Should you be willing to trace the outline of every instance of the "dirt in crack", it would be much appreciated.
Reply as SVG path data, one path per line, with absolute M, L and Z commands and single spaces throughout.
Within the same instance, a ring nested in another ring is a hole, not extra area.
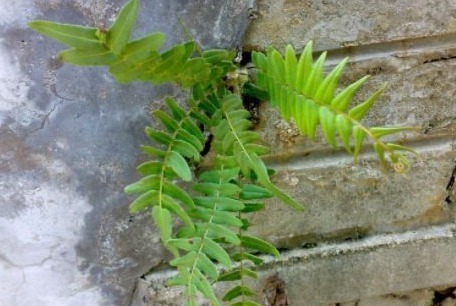
M 443 290 L 437 291 L 434 292 L 434 297 L 432 301 L 432 306 L 442 306 L 444 301 L 445 301 L 448 299 L 456 299 L 456 297 L 455 293 L 456 287 L 450 287 Z
M 447 195 L 447 196 L 444 201 L 447 205 L 455 203 L 456 199 L 455 187 L 456 171 L 456 166 L 455 166 L 452 171 L 451 176 L 446 187 Z

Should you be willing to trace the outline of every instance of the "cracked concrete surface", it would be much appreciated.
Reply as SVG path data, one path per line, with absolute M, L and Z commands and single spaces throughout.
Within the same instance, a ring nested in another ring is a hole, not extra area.
M 158 242 L 158 236 L 148 214 L 130 217 L 127 209 L 130 199 L 123 194 L 123 187 L 138 178 L 134 168 L 141 159 L 139 145 L 144 142 L 143 129 L 146 124 L 152 124 L 147 111 L 157 108 L 163 95 L 175 93 L 175 89 L 169 86 L 154 87 L 138 83 L 121 86 L 115 83 L 104 68 L 69 67 L 57 61 L 53 57 L 64 47 L 27 29 L 26 23 L 34 18 L 96 26 L 108 25 L 125 1 L 75 0 L 20 0 L 9 3 L 0 2 L 0 238 L 0 305 L 16 306 L 25 305 L 128 305 L 137 278 L 168 257 Z M 184 36 L 178 22 L 179 16 L 195 39 L 205 47 L 233 47 L 239 44 L 248 22 L 249 9 L 255 1 L 186 1 L 180 0 L 166 1 L 141 1 L 140 15 L 133 36 L 138 37 L 153 31 L 164 31 L 168 38 L 167 45 L 183 41 Z

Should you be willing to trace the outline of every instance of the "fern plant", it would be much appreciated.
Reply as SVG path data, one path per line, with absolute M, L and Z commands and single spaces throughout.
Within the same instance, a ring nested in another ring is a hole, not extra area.
M 236 283 L 221 299 L 233 306 L 259 305 L 250 298 L 256 294 L 246 285 L 245 278 L 256 278 L 255 266 L 262 265 L 261 253 L 268 253 L 278 257 L 279 253 L 276 248 L 265 240 L 247 234 L 249 214 L 264 209 L 264 200 L 274 196 L 293 209 L 302 210 L 302 206 L 271 182 L 270 175 L 274 172 L 266 166 L 261 157 L 269 153 L 269 148 L 261 144 L 259 134 L 251 128 L 250 113 L 243 108 L 242 94 L 250 94 L 271 102 L 287 120 L 294 120 L 303 135 L 313 139 L 319 125 L 330 145 L 337 146 L 336 133 L 347 151 L 354 155 L 356 161 L 366 137 L 371 139 L 382 166 L 386 168 L 389 161 L 399 173 L 405 171 L 409 163 L 402 151 L 414 151 L 407 147 L 381 141 L 384 136 L 413 129 L 409 127 L 366 127 L 360 122 L 385 88 L 381 87 L 365 101 L 348 110 L 355 94 L 368 77 L 363 78 L 336 93 L 346 59 L 324 77 L 325 52 L 314 62 L 312 58 L 312 42 L 308 43 L 298 60 L 292 47 L 287 46 L 284 57 L 271 47 L 266 54 L 253 52 L 253 63 L 257 69 L 257 80 L 249 80 L 232 61 L 236 52 L 216 49 L 202 51 L 193 41 L 174 46 L 163 52 L 159 51 L 166 39 L 163 33 L 155 33 L 130 42 L 130 34 L 138 13 L 138 0 L 130 0 L 123 8 L 109 30 L 37 20 L 28 24 L 31 28 L 70 47 L 59 54 L 58 58 L 65 62 L 76 65 L 100 65 L 109 67 L 109 71 L 118 82 L 146 81 L 155 84 L 174 82 L 189 91 L 185 106 L 171 98 L 165 100 L 166 110 L 156 110 L 153 115 L 163 128 L 157 130 L 146 126 L 145 133 L 155 145 L 144 145 L 140 149 L 151 158 L 136 168 L 143 177 L 124 189 L 129 194 L 140 194 L 129 206 L 131 214 L 149 210 L 160 233 L 161 241 L 175 258 L 169 264 L 177 269 L 177 275 L 170 280 L 170 284 L 183 286 L 188 305 L 196 305 L 196 298 L 200 292 L 214 305 L 222 304 L 212 289 L 213 283 L 228 281 Z M 211 138 L 212 155 L 203 155 L 204 147 Z M 211 156 L 210 165 L 199 171 L 202 160 Z M 174 228 L 172 221 L 179 218 L 181 226 Z M 187 182 L 188 188 L 183 188 L 178 182 Z

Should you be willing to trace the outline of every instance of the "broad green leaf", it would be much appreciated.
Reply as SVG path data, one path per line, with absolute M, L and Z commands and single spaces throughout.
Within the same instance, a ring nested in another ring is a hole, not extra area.
M 322 82 L 323 78 L 324 65 L 326 58 L 326 52 L 323 52 L 314 64 L 310 73 L 309 78 L 303 91 L 304 94 L 310 97 L 313 97 L 316 91 Z
M 367 113 L 380 96 L 383 92 L 386 86 L 386 84 L 383 85 L 367 99 L 367 100 L 351 109 L 348 113 L 349 117 L 353 118 L 353 119 L 358 121 L 362 119 Z
M 131 31 L 133 27 L 137 17 L 139 2 L 138 0 L 130 0 L 122 9 L 114 22 L 110 28 L 107 35 L 107 44 L 114 54 L 120 54 L 126 46 L 129 40 Z
M 286 80 L 287 84 L 294 88 L 295 88 L 296 78 L 297 72 L 296 74 L 297 66 L 297 59 L 293 48 L 290 44 L 286 46 L 285 57 L 285 64 Z
M 87 66 L 105 65 L 109 65 L 115 61 L 116 57 L 111 51 L 101 45 L 90 49 L 78 49 L 74 48 L 63 51 L 58 54 L 58 58 L 63 61 L 74 65 Z
M 336 116 L 336 121 L 335 121 L 337 129 L 342 140 L 344 146 L 347 152 L 352 153 L 352 151 L 350 145 L 350 138 L 352 130 L 352 124 L 344 115 L 340 114 Z
M 244 235 L 240 237 L 241 241 L 241 245 L 247 248 L 249 248 L 257 250 L 261 252 L 271 254 L 277 258 L 281 257 L 277 249 L 271 244 L 259 238 L 251 236 L 245 235 Z
M 181 266 L 185 267 L 192 268 L 195 262 L 198 258 L 198 254 L 195 252 L 190 252 L 184 255 L 185 256 L 178 257 L 170 261 L 169 264 L 176 267 L 181 267 Z
M 145 175 L 158 175 L 162 173 L 163 171 L 163 163 L 158 161 L 150 161 L 140 164 L 137 168 L 137 170 L 140 174 Z
M 269 70 L 270 68 L 273 73 L 273 74 L 281 83 L 285 83 L 286 79 L 285 72 L 285 66 L 284 61 L 280 53 L 276 50 L 272 48 L 268 51 L 269 66 L 268 67 Z
M 204 136 L 201 131 L 199 127 L 189 118 L 184 118 L 183 121 L 182 126 L 190 133 L 199 139 L 200 142 L 204 142 Z
M 141 149 L 143 152 L 155 157 L 163 158 L 166 154 L 166 152 L 162 150 L 157 149 L 157 148 L 150 146 L 143 145 L 142 144 Z
M 158 204 L 157 201 L 158 191 L 154 190 L 152 190 L 147 192 L 140 196 L 130 204 L 129 209 L 130 213 L 133 214 L 137 213 L 145 209 L 154 205 Z
M 168 195 L 180 201 L 184 204 L 188 206 L 190 208 L 194 207 L 194 203 L 192 199 L 188 194 L 187 192 L 182 189 L 177 185 L 175 183 L 171 183 L 167 181 L 163 181 L 163 191 Z
M 145 130 L 146 135 L 152 140 L 153 140 L 160 144 L 167 146 L 173 141 L 173 138 L 168 134 L 164 132 L 152 129 L 151 127 L 146 127 Z
M 164 44 L 166 37 L 164 33 L 156 32 L 141 38 L 128 43 L 125 49 L 122 53 L 122 59 L 127 60 L 134 62 L 140 61 L 146 58 L 149 53 L 158 49 Z
M 222 300 L 225 301 L 230 301 L 240 296 L 254 296 L 255 294 L 251 289 L 245 286 L 238 285 L 231 289 L 223 296 Z
M 245 207 L 243 202 L 238 200 L 223 196 L 218 198 L 217 203 L 217 210 L 224 211 L 233 211 L 231 212 L 239 211 L 243 210 Z
M 343 71 L 348 60 L 348 58 L 346 58 L 340 62 L 327 76 L 321 84 L 316 92 L 315 96 L 315 100 L 322 104 L 329 105 L 334 96 L 334 93 L 336 89 L 339 82 L 340 77 Z
M 365 131 L 364 131 L 358 126 L 353 126 L 353 131 L 354 145 L 354 149 L 353 156 L 354 154 L 355 163 L 357 162 L 357 158 L 361 150 L 362 144 L 366 135 Z
M 187 181 L 191 181 L 192 179 L 192 172 L 184 158 L 181 155 L 174 151 L 170 151 L 166 160 L 166 165 L 170 167 L 182 180 Z
M 225 183 L 236 180 L 234 179 L 237 179 L 239 172 L 239 168 L 231 168 L 227 169 L 219 170 L 214 170 L 206 171 L 200 174 L 200 180 L 204 182 L 210 182 L 215 183 L 222 182 L 220 183 Z
M 124 191 L 128 194 L 141 193 L 151 190 L 155 190 L 159 188 L 160 183 L 160 179 L 159 177 L 155 175 L 151 175 L 143 178 L 137 182 L 129 185 L 125 187 Z
M 241 279 L 243 276 L 247 276 L 255 279 L 259 278 L 256 272 L 248 269 L 244 266 L 245 267 L 238 267 L 232 270 L 229 270 L 218 277 L 217 282 L 222 281 L 233 281 Z
M 212 304 L 212 306 L 220 306 L 220 304 L 212 289 L 210 284 L 204 276 L 198 269 L 194 270 L 194 274 L 196 275 L 195 280 L 195 284 L 199 291 L 203 293 L 203 295 L 209 299 Z
M 383 169 L 387 168 L 386 167 L 386 162 L 384 149 L 381 143 L 376 142 L 376 143 L 373 144 L 374 149 L 379 157 L 380 163 Z
M 173 117 L 177 119 L 177 120 L 181 120 L 187 116 L 186 112 L 181 108 L 173 98 L 167 97 L 166 99 L 165 97 L 165 102 L 169 109 L 171 110 Z
M 177 130 L 179 127 L 179 123 L 167 114 L 161 110 L 157 110 L 153 112 L 154 115 L 162 124 L 169 132 L 173 132 Z
M 197 183 L 192 185 L 192 189 L 206 195 L 217 195 L 217 192 L 219 188 L 219 184 L 217 183 L 211 183 L 207 182 L 209 183 Z
M 99 48 L 102 44 L 96 34 L 98 30 L 97 28 L 89 27 L 85 27 L 76 25 L 57 23 L 48 21 L 40 20 L 34 20 L 36 21 L 28 22 L 28 26 L 36 31 L 62 43 L 75 48 L 81 49 L 85 49 L 89 50 L 93 48 Z
M 353 97 L 357 92 L 362 85 L 366 82 L 369 77 L 370 76 L 365 76 L 359 80 L 354 83 L 351 84 L 339 93 L 331 102 L 330 106 L 338 110 L 339 111 L 345 111 L 352 100 Z
M 213 222 L 219 224 L 233 226 L 238 227 L 242 227 L 243 225 L 242 221 L 231 213 L 222 211 L 215 211 L 213 215 Z
M 306 45 L 301 54 L 300 58 L 298 62 L 297 70 L 297 74 L 295 88 L 299 93 L 303 93 L 306 87 L 309 80 L 309 76 L 311 72 L 313 59 L 312 54 L 313 42 L 309 41 Z
M 240 241 L 236 233 L 226 227 L 222 225 L 213 223 L 208 223 L 208 227 L 213 236 L 224 238 L 226 242 L 231 244 L 234 245 L 239 245 Z
M 241 253 L 237 253 L 232 256 L 233 260 L 238 261 L 244 260 L 248 260 L 252 262 L 255 265 L 261 265 L 264 261 L 261 257 L 245 252 Z
M 206 197 L 197 197 L 195 198 L 195 202 L 200 206 L 212 209 L 215 208 L 218 210 L 223 211 L 239 211 L 243 209 L 244 205 L 241 201 L 237 200 L 228 197 L 220 196 L 222 197 L 208 196 Z
M 198 243 L 195 243 L 196 238 L 192 238 L 194 239 L 168 239 L 166 242 L 168 246 L 170 246 L 183 250 L 187 252 L 196 251 L 194 252 L 198 251 L 200 245 L 201 239 L 198 238 Z
M 320 120 L 322 129 L 326 138 L 330 144 L 334 147 L 336 147 L 337 146 L 335 137 L 336 125 L 336 115 L 330 110 L 326 107 L 322 106 L 319 111 Z
M 160 231 L 160 235 L 163 242 L 172 253 L 176 256 L 178 252 L 176 248 L 167 244 L 170 238 L 171 240 L 172 230 L 172 218 L 170 212 L 166 209 L 159 206 L 154 206 L 151 213 L 154 221 Z
M 304 207 L 296 202 L 293 198 L 286 194 L 279 188 L 274 185 L 269 179 L 268 171 L 262 160 L 257 156 L 255 154 L 251 154 L 250 156 L 253 168 L 258 178 L 258 181 L 266 188 L 284 203 L 295 209 L 300 211 L 304 209 Z
M 217 282 L 230 281 L 234 281 L 239 280 L 242 278 L 242 274 L 240 270 L 237 267 L 236 269 L 225 272 L 218 277 Z
M 379 138 L 384 136 L 401 132 L 408 131 L 415 131 L 418 129 L 415 127 L 410 127 L 406 126 L 404 127 L 374 127 L 370 128 L 370 131 L 374 136 Z
M 267 189 L 256 185 L 250 184 L 244 184 L 241 191 L 240 196 L 241 199 L 245 200 L 260 199 L 264 199 L 272 197 L 274 195 Z
M 210 279 L 215 280 L 218 278 L 218 273 L 215 264 L 209 259 L 205 253 L 199 253 L 198 256 L 197 263 L 196 263 L 198 268 L 207 275 Z
M 161 194 L 161 196 L 162 206 L 172 212 L 188 225 L 193 227 L 193 223 L 192 220 L 185 210 L 172 198 L 168 196 L 165 194 Z
M 387 143 L 386 145 L 389 150 L 398 150 L 407 151 L 412 153 L 416 155 L 418 155 L 418 153 L 416 151 L 409 147 L 404 146 L 397 144 L 391 143 Z
M 231 260 L 229 255 L 228 254 L 220 245 L 209 238 L 205 238 L 204 241 L 203 248 L 203 252 L 209 256 L 211 258 L 216 260 L 221 264 L 228 268 L 231 268 Z
M 231 61 L 235 56 L 235 52 L 233 51 L 224 50 L 218 49 L 211 49 L 209 50 L 205 50 L 202 55 L 205 61 L 206 61 L 210 64 L 215 64 L 219 62 L 227 60 Z
M 247 213 L 259 211 L 264 209 L 265 205 L 264 203 L 244 203 L 245 207 L 242 211 L 242 212 Z
M 174 141 L 172 150 L 177 152 L 183 156 L 194 160 L 195 161 L 199 161 L 200 159 L 200 153 L 193 145 L 186 141 L 178 139 Z
M 177 72 L 185 63 L 194 50 L 195 45 L 192 41 L 187 43 L 173 46 L 173 47 L 165 52 L 161 56 L 161 62 L 154 71 L 157 76 L 156 82 L 159 83 L 170 80 L 174 78 Z
M 202 141 L 189 132 L 183 129 L 181 129 L 178 131 L 177 138 L 183 140 L 190 143 L 199 151 L 202 151 L 203 149 L 203 141 Z

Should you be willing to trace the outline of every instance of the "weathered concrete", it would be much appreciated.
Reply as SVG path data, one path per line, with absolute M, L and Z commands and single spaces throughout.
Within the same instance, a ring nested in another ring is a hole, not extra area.
M 62 46 L 27 29 L 26 22 L 36 19 L 46 19 L 69 23 L 108 26 L 116 13 L 125 1 L 76 0 L 28 1 L 0 2 L 0 239 L 2 243 L 0 254 L 0 305 L 127 305 L 138 277 L 168 257 L 158 242 L 158 235 L 148 215 L 129 217 L 127 208 L 130 200 L 123 193 L 123 187 L 137 178 L 134 169 L 141 157 L 138 150 L 140 143 L 144 142 L 143 129 L 149 122 L 148 111 L 159 107 L 161 95 L 176 92 L 173 88 L 164 86 L 152 88 L 149 84 L 135 84 L 120 86 L 114 82 L 105 69 L 83 68 L 64 66 L 52 58 Z M 142 1 L 135 37 L 157 30 L 167 32 L 168 45 L 185 40 L 178 22 L 180 17 L 194 38 L 205 47 L 233 47 L 239 44 L 248 21 L 250 3 L 243 1 Z
M 281 170 L 276 178 L 277 182 L 308 206 L 308 210 L 300 216 L 275 203 L 254 218 L 252 231 L 261 236 L 267 237 L 282 247 L 290 247 L 320 240 L 351 238 L 381 232 L 401 231 L 431 224 L 439 224 L 454 220 L 453 187 L 449 188 L 456 166 L 456 104 L 454 100 L 454 85 L 456 81 L 456 51 L 454 47 L 456 40 L 456 25 L 440 28 L 440 18 L 448 13 L 438 6 L 428 7 L 429 12 L 426 19 L 409 24 L 409 32 L 402 32 L 403 27 L 396 27 L 398 14 L 390 12 L 390 3 L 381 3 L 372 7 L 352 1 L 339 11 L 334 10 L 340 5 L 334 1 L 318 2 L 307 1 L 306 5 L 301 1 L 260 1 L 258 17 L 247 34 L 246 45 L 254 44 L 261 49 L 266 48 L 268 42 L 262 39 L 267 35 L 275 46 L 282 47 L 281 38 L 290 36 L 289 43 L 300 46 L 302 37 L 314 40 L 318 50 L 335 40 L 339 44 L 329 46 L 328 61 L 330 67 L 347 55 L 351 57 L 342 81 L 345 85 L 367 74 L 372 76 L 357 96 L 359 102 L 382 84 L 388 83 L 385 92 L 363 122 L 368 126 L 389 125 L 417 126 L 417 132 L 389 137 L 416 149 L 420 154 L 419 159 L 411 156 L 412 168 L 404 177 L 393 173 L 383 174 L 375 161 L 371 146 L 366 144 L 360 166 L 353 166 L 352 158 L 341 150 L 332 150 L 319 132 L 316 143 L 301 136 L 293 125 L 280 119 L 277 111 L 264 104 L 260 109 L 260 120 L 257 128 L 262 134 L 262 139 L 274 149 L 268 161 L 277 169 Z M 296 16 L 304 14 L 309 17 L 302 21 L 308 28 L 335 27 L 331 22 L 335 20 L 348 20 L 361 16 L 360 20 L 369 20 L 369 36 L 364 35 L 362 31 L 355 32 L 356 39 L 352 41 L 341 32 L 332 32 L 331 36 L 318 36 L 312 31 L 305 32 L 302 24 L 291 24 L 290 15 Z M 281 18 L 285 24 L 281 31 L 288 32 L 280 37 L 272 29 Z M 301 37 L 296 35 L 298 29 L 303 30 Z M 403 5 L 396 3 L 399 13 Z M 375 17 L 373 11 L 382 12 Z M 268 222 L 267 228 L 260 225 Z
M 316 51 L 328 50 L 328 64 L 332 66 L 346 56 L 351 56 L 341 83 L 347 84 L 367 74 L 373 75 L 357 97 L 360 101 L 384 82 L 388 83 L 384 94 L 365 120 L 366 125 L 408 125 L 418 127 L 417 132 L 391 138 L 412 147 L 421 154 L 418 158 L 411 156 L 412 167 L 406 175 L 381 172 L 371 149 L 366 145 L 360 165 L 353 165 L 352 158 L 342 151 L 330 149 L 320 134 L 315 143 L 299 136 L 295 128 L 278 117 L 277 111 L 264 104 L 259 109 L 260 119 L 257 127 L 265 142 L 274 149 L 267 162 L 279 170 L 275 182 L 308 206 L 300 215 L 271 200 L 266 210 L 253 217 L 251 231 L 290 251 L 284 253 L 281 261 L 272 261 L 261 270 L 262 280 L 253 285 L 261 302 L 262 282 L 266 277 L 278 273 L 286 284 L 291 305 L 389 305 L 433 305 L 435 296 L 456 285 L 454 266 L 451 262 L 456 248 L 455 226 L 456 122 L 455 84 L 456 80 L 456 26 L 455 3 L 448 1 L 436 3 L 428 0 L 383 2 L 365 1 L 261 0 L 258 4 L 257 18 L 246 34 L 245 50 L 264 50 L 271 45 L 282 51 L 288 43 L 300 50 L 309 40 L 313 40 Z M 135 305 L 182 305 L 182 296 L 178 288 L 167 288 L 162 285 L 170 272 L 156 272 L 139 281 Z M 439 301 L 444 305 L 454 305 L 454 299 L 449 295 Z M 316 245 L 314 249 L 300 249 Z
M 456 226 L 452 224 L 438 227 L 432 227 L 400 234 L 379 235 L 356 241 L 336 244 L 328 244 L 310 249 L 297 249 L 282 253 L 281 260 L 275 260 L 270 257 L 265 257 L 267 262 L 259 272 L 259 281 L 250 284 L 256 293 L 255 299 L 259 302 L 263 301 L 262 293 L 268 277 L 276 274 L 284 281 L 290 305 L 320 306 L 360 300 L 365 302 L 361 305 L 389 305 L 380 303 L 366 304 L 369 300 L 378 299 L 383 295 L 410 291 L 415 289 L 444 287 L 456 283 L 456 267 L 452 264 L 456 245 Z M 168 288 L 163 284 L 171 274 L 167 271 L 152 274 L 143 280 L 135 297 L 136 306 L 183 305 L 182 294 L 177 288 Z M 217 286 L 216 290 L 220 293 L 224 291 L 225 287 Z M 343 305 L 354 305 L 348 303 Z
M 318 50 L 327 50 L 347 46 L 366 45 L 374 43 L 384 43 L 388 41 L 432 36 L 452 33 L 456 25 L 456 17 L 454 13 L 456 5 L 453 1 L 448 0 L 437 3 L 431 0 L 419 0 L 412 3 L 406 0 L 377 2 L 358 0 L 347 2 L 343 2 L 335 0 L 320 1 L 316 0 L 263 0 L 258 2 L 258 21 L 252 25 L 246 37 L 246 47 L 256 49 L 271 45 L 278 47 L 291 43 L 297 48 L 301 48 L 309 40 L 314 40 Z

